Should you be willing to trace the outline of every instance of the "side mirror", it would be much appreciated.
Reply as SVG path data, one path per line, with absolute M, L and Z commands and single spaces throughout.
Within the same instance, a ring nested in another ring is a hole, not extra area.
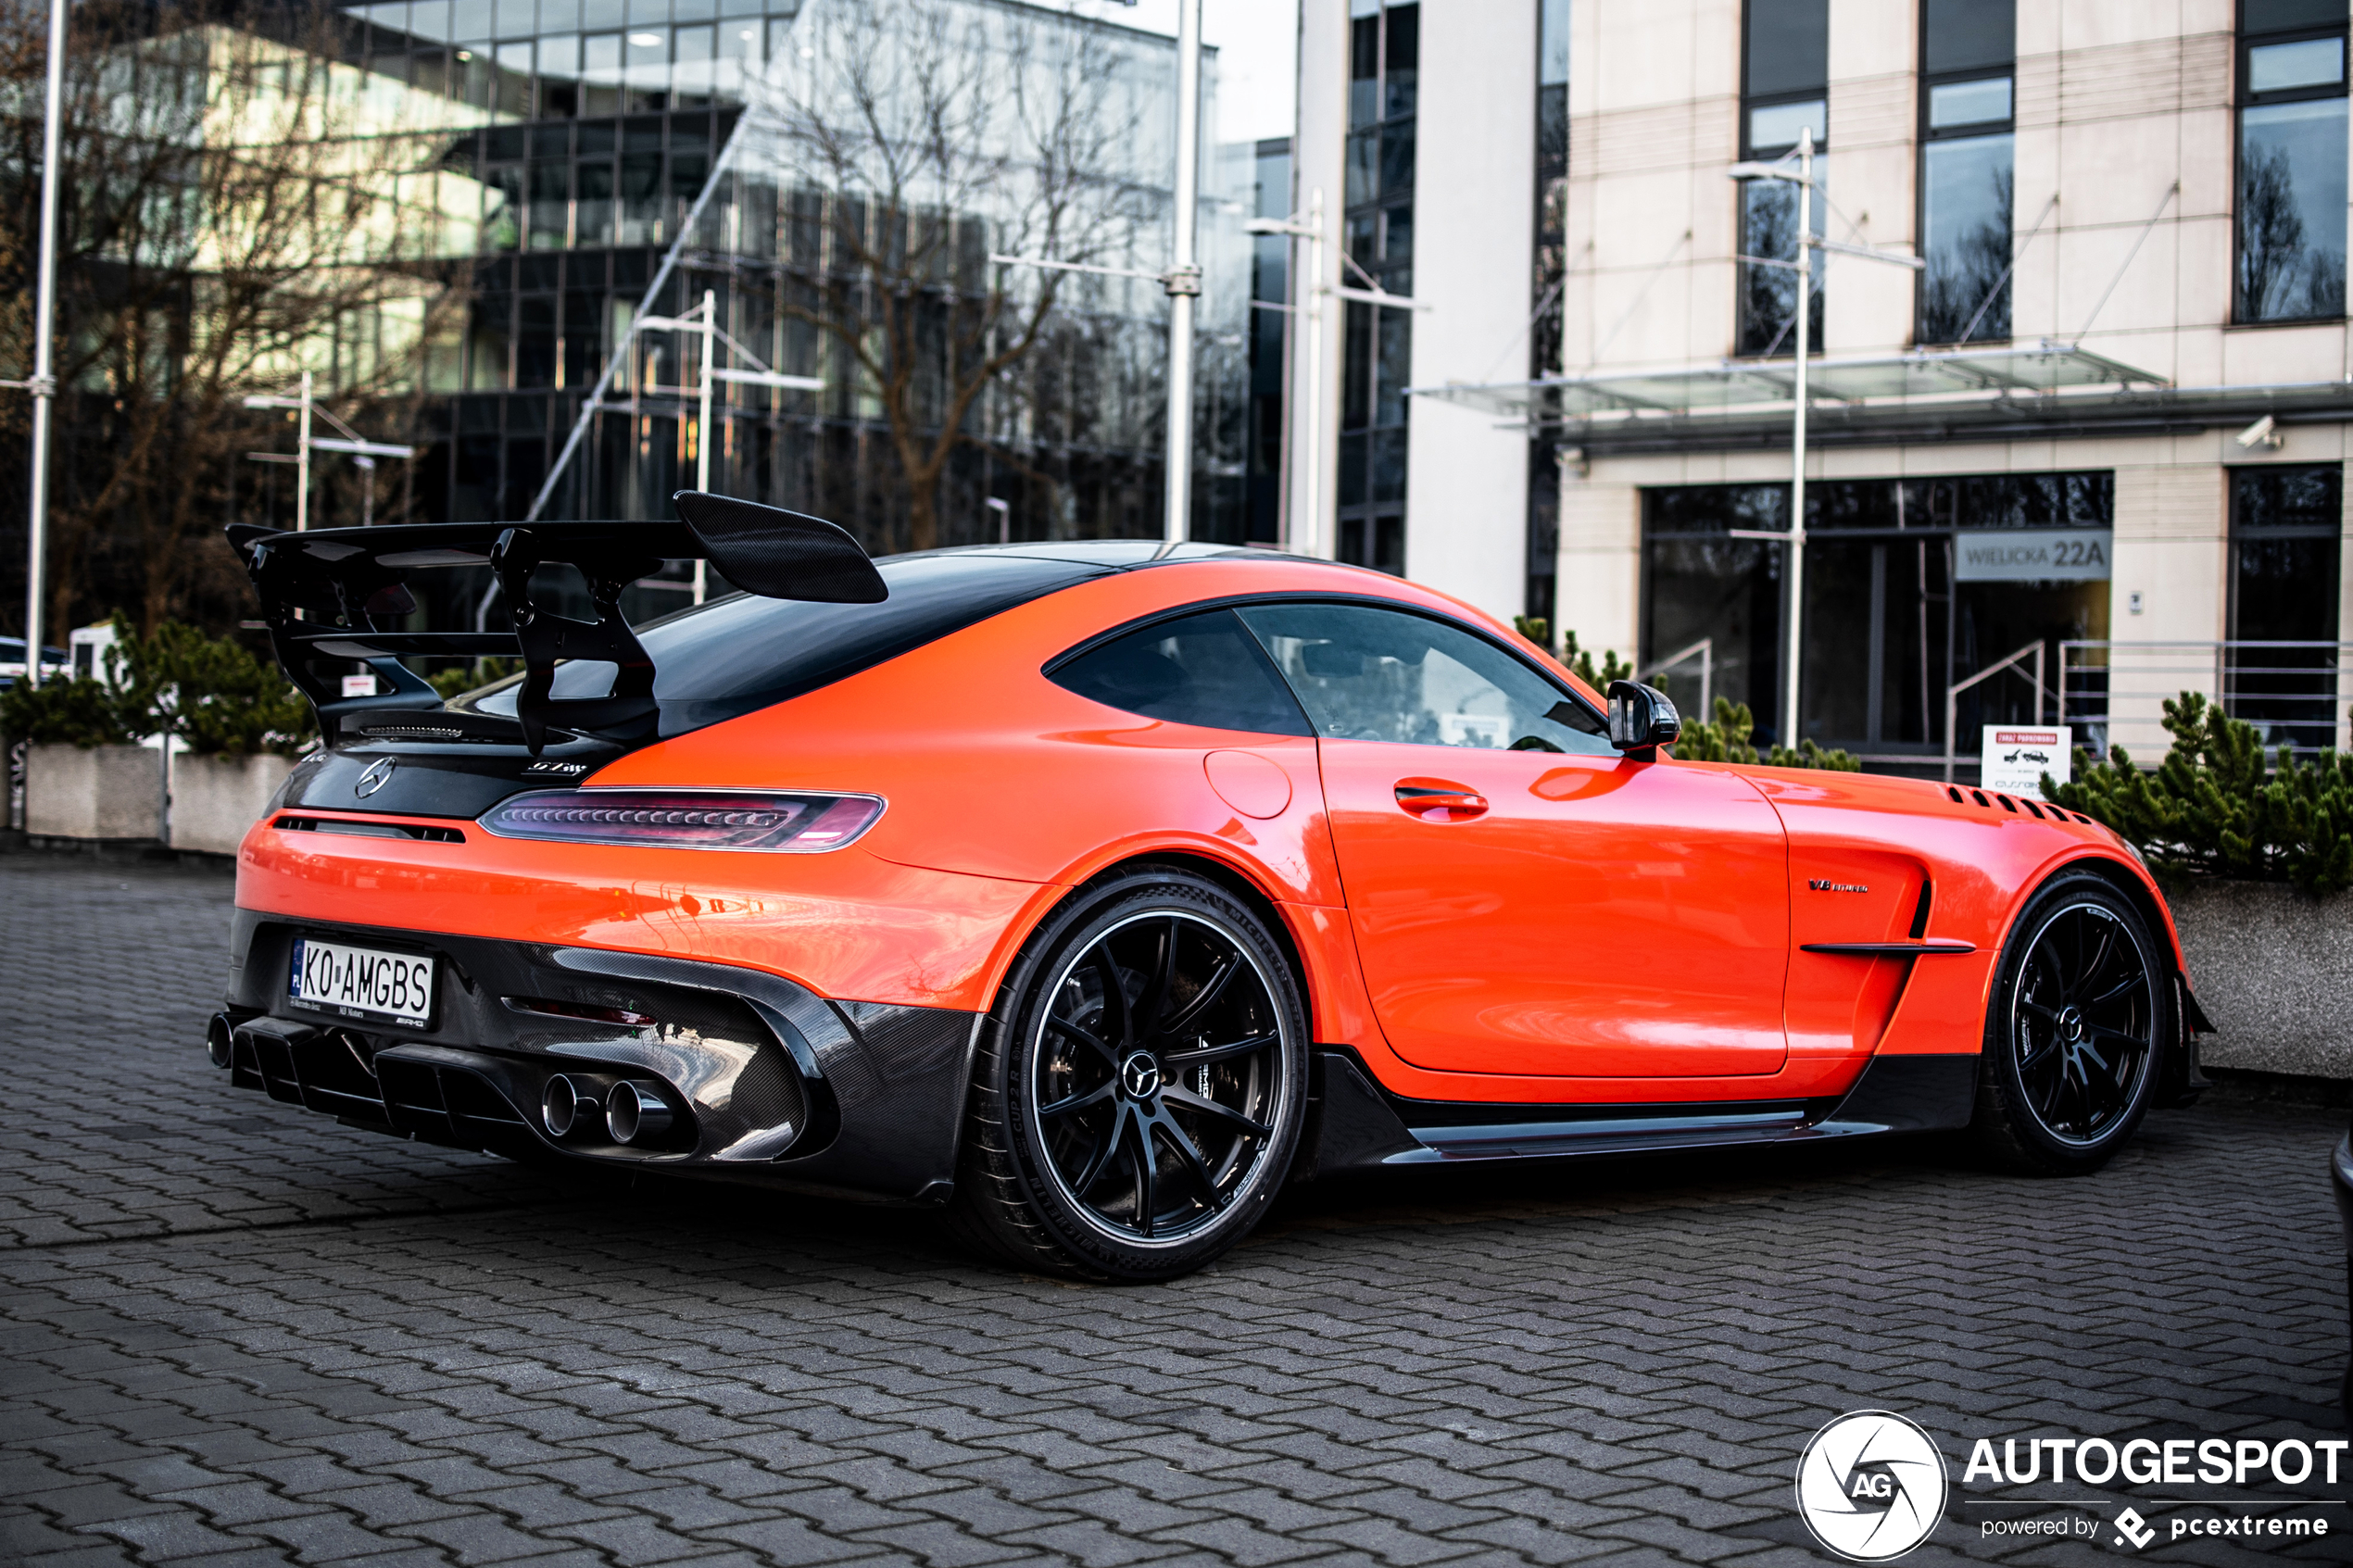
M 1672 745 L 1680 735 L 1680 715 L 1669 698 L 1657 688 L 1621 679 L 1608 687 L 1610 741 L 1616 748 L 1643 760 L 1655 760 L 1656 747 Z

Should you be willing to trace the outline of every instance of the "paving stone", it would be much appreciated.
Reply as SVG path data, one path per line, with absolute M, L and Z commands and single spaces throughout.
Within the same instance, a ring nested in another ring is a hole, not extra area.
M 2333 1433 L 2346 1308 L 2322 1162 L 2343 1118 L 2286 1108 L 2160 1112 L 2107 1173 L 2080 1182 L 2019 1182 L 1903 1144 L 1537 1169 L 1424 1173 L 1293 1190 L 1256 1237 L 1209 1272 L 1151 1290 L 1087 1290 L 982 1267 L 948 1248 L 925 1217 L 727 1189 L 549 1173 L 359 1132 L 227 1086 L 199 1043 L 221 975 L 231 884 L 217 873 L 0 856 L 0 1062 L 14 1112 L 0 1138 L 0 1565 L 307 1564 L 1723 1564 L 1779 1568 L 1824 1561 L 1788 1506 L 1795 1454 L 1828 1418 L 1866 1406 L 1912 1414 L 1960 1461 L 1968 1434 L 2317 1436 Z M 1906 1568 L 1962 1562 L 2091 1564 L 2106 1543 L 1980 1542 L 1963 1502 Z M 2337 1561 L 2335 1539 L 2256 1552 L 2226 1541 L 2169 1546 L 2169 1562 Z

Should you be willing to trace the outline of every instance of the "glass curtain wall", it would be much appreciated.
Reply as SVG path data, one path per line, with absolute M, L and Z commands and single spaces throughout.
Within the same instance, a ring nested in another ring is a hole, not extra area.
M 466 327 L 431 353 L 429 392 L 418 414 L 415 516 L 479 521 L 523 515 L 609 358 L 630 345 L 603 408 L 547 508 L 547 516 L 657 517 L 696 472 L 698 338 L 630 329 L 647 286 L 750 104 L 774 112 L 830 69 L 818 22 L 862 8 L 857 0 L 392 0 L 346 7 L 348 61 L 367 73 L 367 90 L 447 98 L 483 124 L 442 133 L 432 164 L 479 194 L 479 252 L 451 261 L 472 304 Z M 1006 155 L 1013 170 L 953 206 L 911 194 L 887 235 L 881 206 L 842 187 L 807 138 L 747 130 L 654 313 L 680 315 L 713 293 L 722 329 L 771 369 L 825 380 L 816 394 L 723 383 L 711 435 L 713 486 L 838 520 L 878 551 L 905 547 L 906 486 L 870 372 L 809 310 L 880 310 L 844 244 L 854 233 L 885 256 L 919 243 L 936 257 L 909 332 L 926 417 L 947 418 L 955 387 L 949 342 L 999 301 L 1005 325 L 975 340 L 985 353 L 1006 344 L 1046 275 L 988 263 L 1000 249 L 1157 270 L 1167 257 L 1175 63 L 1171 39 L 1001 0 L 943 0 L 946 73 L 985 98 L 1025 47 L 1034 106 L 1055 60 L 1086 55 L 1102 88 L 1075 138 L 1100 150 L 1102 195 L 1082 232 L 1035 228 L 1037 172 Z M 967 407 L 939 483 L 938 537 L 946 545 L 998 536 L 1001 498 L 1013 538 L 1158 534 L 1166 301 L 1151 283 L 1064 275 L 1033 347 Z M 1202 533 L 1244 534 L 1246 439 L 1264 410 L 1250 406 L 1252 245 L 1239 232 L 1262 157 L 1205 158 L 1202 250 L 1214 319 L 1203 319 Z M 916 6 L 867 6 L 913 49 Z M 1214 122 L 1215 59 L 1204 60 L 1204 119 Z
M 1817 156 L 1813 167 L 1817 185 L 1827 189 L 1827 83 L 1828 0 L 1747 0 L 1743 33 L 1742 144 L 1745 159 L 1776 160 L 1795 147 L 1802 129 L 1811 128 Z M 1798 273 L 1789 268 L 1743 263 L 1740 268 L 1736 355 L 1761 357 L 1793 353 Z M 1801 252 L 1796 232 L 1797 191 L 1788 181 L 1751 179 L 1739 186 L 1741 252 L 1745 257 L 1795 263 Z M 1823 256 L 1808 251 L 1806 274 L 1811 292 L 1808 352 L 1819 353 L 1822 341 Z M 1825 232 L 1826 204 L 1818 198 L 1812 205 L 1811 230 L 1818 237 Z
M 2345 307 L 2347 182 L 2347 6 L 2344 0 L 2241 0 L 2238 54 L 2238 120 L 2236 245 L 2233 314 L 2240 323 L 2341 318 Z
M 1569 0 L 1541 0 L 1537 9 L 1535 207 L 1529 375 L 1537 379 L 1563 372 L 1562 299 L 1567 266 L 1567 91 Z M 1525 601 L 1525 614 L 1551 625 L 1554 620 L 1561 475 L 1557 438 L 1539 433 L 1530 444 Z
M 2114 485 L 2107 471 L 1891 481 L 1824 481 L 1808 484 L 1804 714 L 1806 738 L 1884 759 L 1942 755 L 1946 687 L 2027 644 L 2042 640 L 2050 678 L 2056 678 L 2059 640 L 2106 637 Z M 1712 638 L 1714 693 L 1752 708 L 1759 737 L 1785 743 L 1779 722 L 1782 546 L 1732 536 L 1733 531 L 1785 531 L 1790 495 L 1785 484 L 1666 487 L 1645 491 L 1642 661 L 1644 665 Z M 2003 538 L 2064 533 L 2070 546 L 2057 579 L 1992 576 L 1964 546 L 1991 533 Z M 1962 694 L 1958 734 L 1973 734 L 1979 723 L 2033 718 L 2035 697 L 2029 680 L 1999 678 Z M 1696 706 L 1699 695 L 1695 660 L 1668 673 L 1670 696 Z
M 2344 523 L 2342 464 L 2243 467 L 2232 470 L 2229 634 L 2233 642 L 2320 644 L 2323 646 L 2283 647 L 2243 646 L 2233 650 L 2228 689 L 2230 711 L 2259 728 L 2267 746 L 2290 745 L 2306 749 L 2333 745 L 2334 737 L 2341 541 Z
M 1919 229 L 1926 269 L 1919 287 L 1918 343 L 1938 345 L 2007 339 L 2010 334 L 2010 279 L 2014 193 L 2012 134 L 2015 0 L 1923 0 L 1922 22 Z
M 1419 6 L 1352 0 L 1351 64 L 1342 270 L 1350 285 L 1411 294 Z M 1337 549 L 1338 558 L 1401 575 L 1405 568 L 1405 497 L 1412 313 L 1351 302 L 1344 306 Z
M 1252 238 L 1251 308 L 1246 328 L 1249 337 L 1249 412 L 1247 429 L 1245 541 L 1279 543 L 1281 531 L 1290 238 L 1277 233 Z M 1289 137 L 1259 141 L 1255 148 L 1253 216 L 1283 221 L 1293 210 L 1293 153 Z

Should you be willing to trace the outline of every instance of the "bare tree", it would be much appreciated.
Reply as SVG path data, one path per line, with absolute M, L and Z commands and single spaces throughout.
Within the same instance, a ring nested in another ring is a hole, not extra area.
M 324 400 L 343 412 L 415 393 L 422 345 L 453 303 L 431 260 L 450 240 L 431 125 L 408 122 L 419 105 L 337 60 L 342 20 L 330 6 L 145 6 L 132 0 L 91 0 L 74 8 L 64 104 L 57 347 L 60 417 L 50 521 L 50 625 L 70 625 L 77 612 L 125 607 L 149 630 L 171 615 L 220 621 L 241 600 L 244 585 L 219 532 L 271 477 L 242 458 L 247 448 L 289 446 L 277 415 L 258 417 L 243 407 L 248 393 L 282 390 L 313 369 Z M 1 361 L 30 363 L 29 291 L 34 250 L 45 38 L 41 6 L 16 0 L 0 10 L 0 63 L 8 91 L 0 223 Z
M 856 404 L 882 422 L 905 493 L 910 549 L 938 545 L 940 482 L 959 447 L 984 447 L 1034 479 L 1047 479 L 1024 459 L 1017 430 L 1033 411 L 1010 374 L 1048 335 L 1070 275 L 990 264 L 991 250 L 1089 263 L 1118 257 L 1139 235 L 1156 248 L 1162 200 L 1133 174 L 1138 116 L 1123 55 L 1105 30 L 1077 18 L 955 0 L 831 0 L 802 14 L 796 54 L 786 55 L 753 98 L 761 151 L 809 231 L 776 307 L 786 320 L 816 328 L 853 383 Z
M 2260 320 L 2342 315 L 2345 296 L 2345 269 L 2343 249 L 2315 243 L 2307 234 L 2287 148 L 2250 146 L 2245 150 L 2241 191 L 2238 317 L 2244 320 Z

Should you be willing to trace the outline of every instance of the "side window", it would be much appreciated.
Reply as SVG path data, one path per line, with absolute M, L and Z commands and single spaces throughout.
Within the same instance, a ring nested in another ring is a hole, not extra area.
M 1293 687 L 1321 736 L 1426 745 L 1611 755 L 1605 721 L 1513 657 L 1468 632 L 1423 616 L 1356 605 L 1279 604 L 1245 607 L 1239 613 Z
M 1228 609 L 1219 609 L 1151 625 L 1109 642 L 1048 672 L 1051 681 L 1080 696 L 1147 718 L 1208 728 L 1300 736 L 1313 734 L 1300 709 L 1259 646 Z

